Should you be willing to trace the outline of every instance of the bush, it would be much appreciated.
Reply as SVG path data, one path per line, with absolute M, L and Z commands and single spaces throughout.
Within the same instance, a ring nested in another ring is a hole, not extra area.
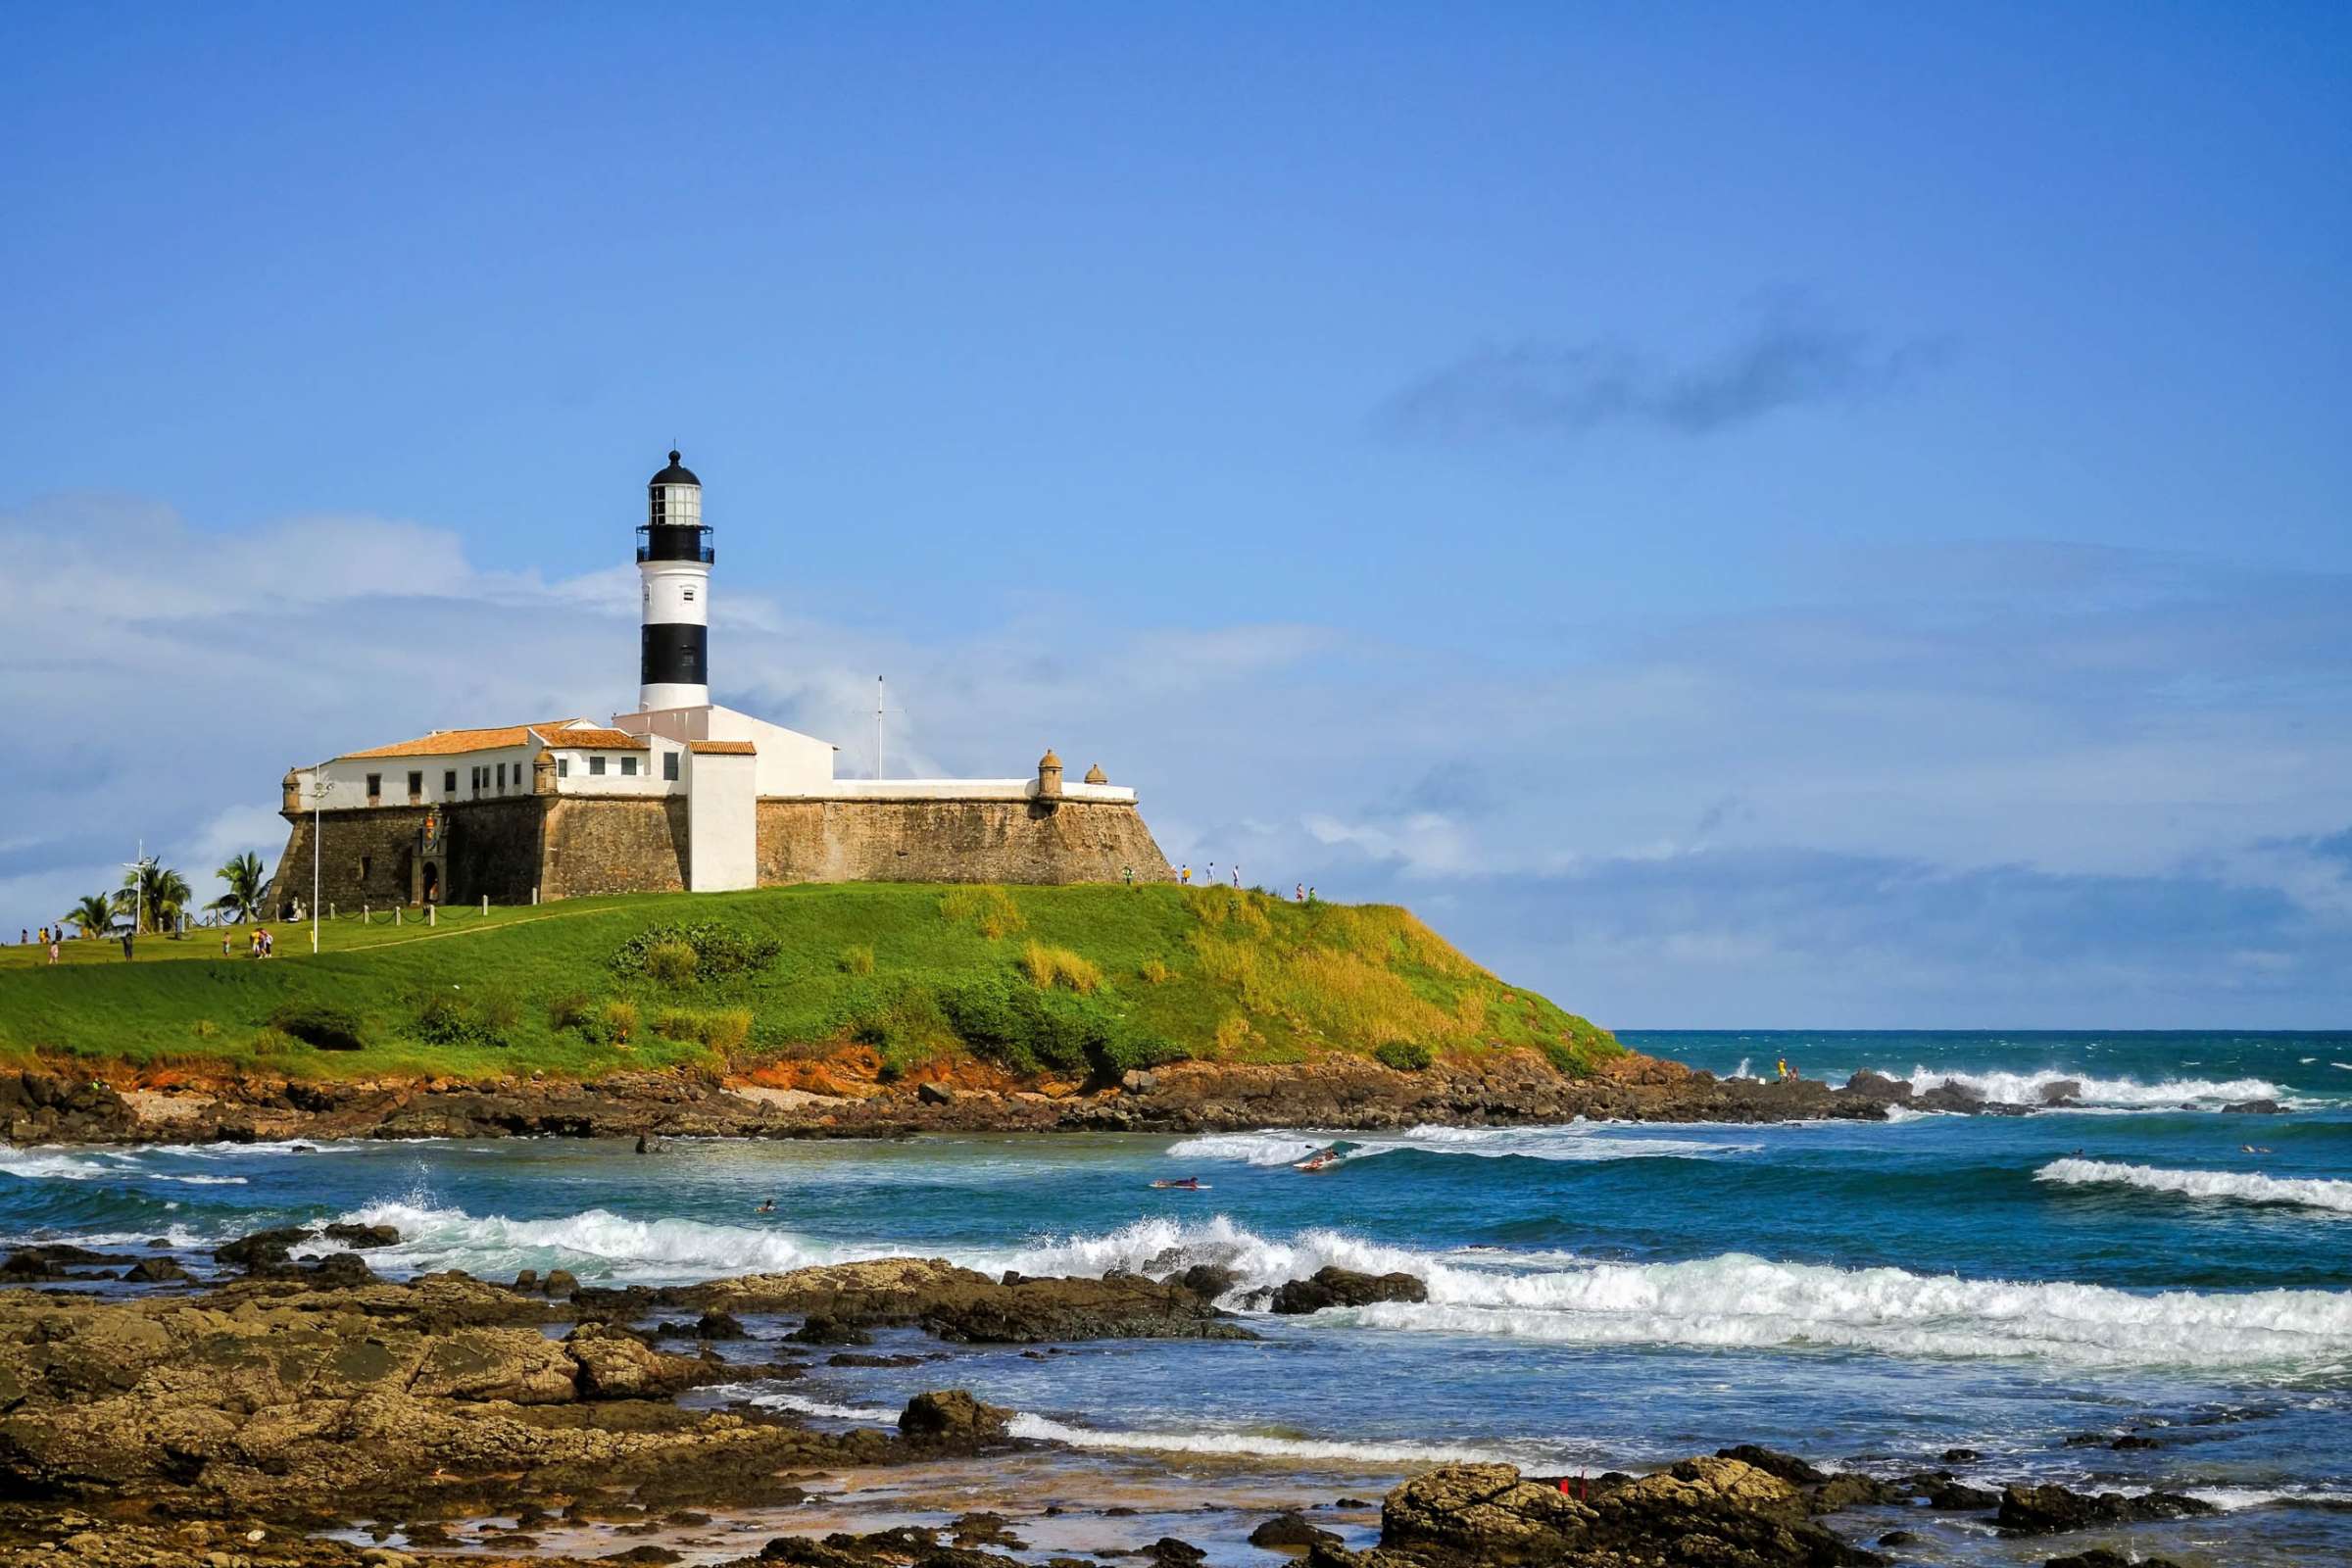
M 704 1020 L 702 1042 L 712 1051 L 723 1054 L 732 1053 L 744 1047 L 751 1038 L 754 1018 L 750 1008 L 736 1007 L 708 1015 Z
M 1059 984 L 1082 995 L 1090 995 L 1101 987 L 1102 976 L 1099 966 L 1068 949 L 1052 947 L 1031 939 L 1025 946 L 1017 965 L 1039 989 L 1051 990 Z
M 713 922 L 702 922 L 687 926 L 661 923 L 645 928 L 620 946 L 609 961 L 615 973 L 631 976 L 653 974 L 652 956 L 655 950 L 668 944 L 677 943 L 693 951 L 695 975 L 706 980 L 758 971 L 775 960 L 781 947 L 774 938 L 749 933 Z
M 938 1007 L 947 1024 L 972 1051 L 1021 1074 L 1086 1072 L 1099 1079 L 1112 1079 L 1128 1070 L 1184 1058 L 1189 1054 L 1169 1040 L 1133 1029 L 1095 998 L 1045 991 L 1004 978 L 990 977 L 951 987 L 938 994 Z
M 428 992 L 417 1004 L 413 1034 L 424 1043 L 452 1047 L 503 1047 L 521 1016 L 519 1005 L 502 993 L 469 998 L 457 990 Z
M 354 1051 L 366 1048 L 368 1029 L 363 1019 L 351 1009 L 324 1003 L 288 1003 L 274 1011 L 268 1022 L 271 1029 L 319 1050 Z
M 1139 973 L 1142 979 L 1149 984 L 1157 985 L 1167 982 L 1172 976 L 1172 972 L 1168 965 L 1159 958 L 1154 957 L 1145 961 L 1140 967 Z
M 1227 1014 L 1219 1023 L 1214 1034 L 1214 1046 L 1220 1056 L 1230 1054 L 1249 1041 L 1252 1032 L 1248 1020 L 1241 1012 Z
M 560 994 L 549 1004 L 550 1026 L 556 1030 L 578 1029 L 590 1024 L 596 1016 L 595 1003 L 585 993 L 576 990 Z
M 604 1003 L 597 1019 L 597 1038 L 605 1044 L 626 1045 L 639 1026 L 639 1010 L 634 1003 L 624 999 L 614 999 Z
M 665 1010 L 656 1015 L 653 1025 L 654 1034 L 674 1041 L 699 1041 L 701 1037 L 701 1020 L 695 1014 L 676 1010 Z
M 677 940 L 666 940 L 649 947 L 644 959 L 644 972 L 658 983 L 674 989 L 693 984 L 697 977 L 699 955 L 695 947 L 689 943 Z
M 873 974 L 875 969 L 875 954 L 871 945 L 853 945 L 842 949 L 839 958 L 839 966 L 843 973 L 861 976 Z
M 1426 1047 L 1417 1043 L 1402 1041 L 1389 1041 L 1376 1048 L 1373 1054 L 1378 1061 L 1396 1071 L 1409 1073 L 1424 1071 L 1435 1060 L 1432 1052 Z
M 1148 1069 L 1190 1058 L 1192 1052 L 1166 1037 L 1136 1031 L 1122 1030 L 1114 1033 L 1101 1050 L 1099 1068 L 1105 1077 L 1116 1076 L 1131 1070 Z
M 987 940 L 993 941 L 1025 927 L 1025 920 L 1007 891 L 1004 887 L 984 885 L 952 889 L 941 898 L 941 913 L 952 923 L 972 923 Z
M 191 1031 L 198 1039 L 212 1039 L 220 1033 L 219 1026 L 210 1020 L 200 1018 L 191 1023 Z
M 1556 1039 L 1540 1042 L 1540 1049 L 1549 1063 L 1564 1076 L 1579 1078 L 1589 1076 L 1592 1070 L 1592 1063 L 1587 1051 L 1573 1041 Z
M 298 1043 L 289 1035 L 273 1027 L 266 1027 L 257 1032 L 249 1047 L 250 1054 L 257 1057 L 270 1057 L 288 1054 L 294 1051 Z

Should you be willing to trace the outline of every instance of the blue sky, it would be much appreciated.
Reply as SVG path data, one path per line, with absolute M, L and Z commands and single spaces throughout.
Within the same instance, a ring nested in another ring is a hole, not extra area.
M 626 707 L 635 671 L 626 533 L 673 438 L 705 479 L 721 554 L 713 658 L 722 698 L 859 747 L 873 674 L 890 674 L 903 767 L 1012 774 L 1048 743 L 1138 785 L 1170 856 L 1415 906 L 1491 964 L 1619 1025 L 2342 1025 L 2352 975 L 2352 18 L 2333 6 L 739 8 L 97 8 L 13 17 L 0 75 L 0 548 L 1 670 L 26 765 L 0 775 L 0 916 L 34 924 L 106 872 L 139 832 L 192 869 L 278 840 L 273 782 L 287 763 L 433 726 Z

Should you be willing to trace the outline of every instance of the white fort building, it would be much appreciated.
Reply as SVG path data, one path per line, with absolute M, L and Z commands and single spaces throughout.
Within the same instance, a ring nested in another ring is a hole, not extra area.
M 582 716 L 444 731 L 347 753 L 284 775 L 280 808 L 291 828 L 270 900 L 282 912 L 311 894 L 317 846 L 319 897 L 341 906 L 543 900 L 616 892 L 731 890 L 807 881 L 881 880 L 1063 882 L 1164 878 L 1168 866 L 1141 819 L 1134 790 L 1108 784 L 1099 765 L 1072 783 L 1050 749 L 1030 776 L 988 779 L 837 779 L 835 745 L 710 702 L 710 612 L 714 558 L 700 481 L 674 452 L 649 484 L 647 520 L 636 529 L 641 592 L 640 684 L 635 709 L 601 723 Z

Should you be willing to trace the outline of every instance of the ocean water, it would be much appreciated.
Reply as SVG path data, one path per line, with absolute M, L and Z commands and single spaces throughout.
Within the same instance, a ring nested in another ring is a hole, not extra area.
M 1744 1441 L 1788 1448 L 1827 1466 L 1904 1474 L 1958 1446 L 1980 1450 L 1965 1479 L 2183 1490 L 2225 1505 L 2220 1518 L 2078 1537 L 2199 1563 L 2352 1561 L 2352 1035 L 1632 1034 L 1628 1035 L 1640 1048 L 1727 1073 L 1787 1059 L 1817 1078 L 1867 1067 L 2032 1100 L 2044 1082 L 2079 1080 L 2082 1108 L 2019 1117 L 1911 1115 L 1889 1124 L 1422 1129 L 1354 1139 L 1338 1166 L 1304 1175 L 1290 1164 L 1330 1138 L 1314 1128 L 1200 1137 L 956 1137 L 879 1142 L 681 1142 L 647 1159 L 616 1143 L 531 1141 L 144 1150 L 0 1149 L 0 1236 L 201 1249 L 263 1225 L 335 1215 L 397 1224 L 405 1241 L 368 1257 L 381 1270 L 569 1268 L 586 1280 L 666 1282 L 906 1251 L 1042 1275 L 1218 1262 L 1270 1285 L 1329 1264 L 1422 1275 L 1430 1300 L 1252 1322 L 1259 1345 L 1114 1344 L 1044 1358 L 985 1348 L 918 1369 L 820 1370 L 803 1382 L 727 1390 L 827 1420 L 884 1419 L 917 1390 L 950 1382 L 1023 1412 L 1018 1430 L 1199 1478 L 1372 1481 L 1448 1457 L 1506 1457 L 1549 1475 L 1654 1463 Z M 1866 1541 L 1896 1526 L 1923 1534 L 1904 1561 L 2036 1564 L 2059 1546 L 1998 1541 L 1980 1519 L 1878 1510 L 1834 1522 Z M 2280 1117 L 2222 1114 L 2223 1103 L 2262 1097 L 2291 1107 Z M 1153 1191 L 1151 1180 L 1198 1175 L 1203 1192 Z M 2125 1432 L 2155 1438 L 2153 1449 L 2105 1447 Z M 1224 1560 L 1274 1561 L 1241 1546 Z

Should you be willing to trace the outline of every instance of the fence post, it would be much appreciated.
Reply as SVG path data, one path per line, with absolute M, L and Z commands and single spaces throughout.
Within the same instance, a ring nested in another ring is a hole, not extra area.
M 369 906 L 364 904 L 363 908 L 363 925 L 367 925 L 370 923 L 371 910 Z
M 437 906 L 428 904 L 426 907 L 428 927 L 437 927 L 436 915 L 437 911 Z
M 394 910 L 394 923 L 396 927 L 402 925 L 403 921 L 403 910 L 397 904 Z
M 480 906 L 480 911 L 482 915 L 486 917 L 488 906 L 488 901 L 486 893 L 481 896 Z

